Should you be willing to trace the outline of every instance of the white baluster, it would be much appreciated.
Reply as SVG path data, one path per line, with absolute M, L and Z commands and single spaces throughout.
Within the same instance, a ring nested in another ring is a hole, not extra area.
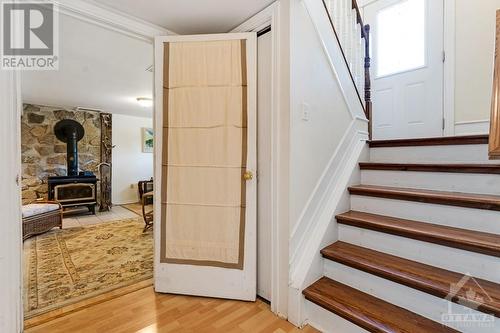
M 324 0 L 324 2 L 326 6 L 327 10 L 329 13 L 331 17 L 333 17 L 332 14 L 332 4 L 333 0 Z
M 357 70 L 356 66 L 358 53 L 357 52 L 358 50 L 357 43 L 359 39 L 357 33 L 357 13 L 355 9 L 351 9 L 351 38 L 350 42 L 351 46 L 351 71 L 354 77 L 356 78 L 356 70 Z
M 344 8 L 345 18 L 344 27 L 345 31 L 344 40 L 344 45 L 343 45 L 346 58 L 349 64 L 351 60 L 351 46 L 352 32 L 351 27 L 352 1 L 350 0 L 344 0 Z
M 356 36 L 357 36 L 355 40 L 356 46 L 356 51 L 355 66 L 356 80 L 358 88 L 358 90 L 361 94 L 361 67 L 362 65 L 360 59 L 361 61 L 362 55 L 362 48 L 361 29 L 361 25 L 356 23 Z
M 342 0 L 332 0 L 333 3 L 332 6 L 333 17 L 335 29 L 340 38 L 342 27 Z

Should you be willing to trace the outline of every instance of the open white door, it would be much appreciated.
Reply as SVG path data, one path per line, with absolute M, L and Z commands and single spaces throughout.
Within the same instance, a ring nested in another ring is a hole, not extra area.
M 155 284 L 155 290 L 160 292 L 248 300 L 256 300 L 256 178 L 256 116 L 256 33 L 231 34 L 156 37 L 155 42 Z

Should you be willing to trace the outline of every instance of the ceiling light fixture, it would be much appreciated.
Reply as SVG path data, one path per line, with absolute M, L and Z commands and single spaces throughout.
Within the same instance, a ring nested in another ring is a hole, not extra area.
M 150 98 L 142 97 L 140 97 L 136 99 L 140 106 L 145 107 L 149 107 L 153 106 L 153 100 Z

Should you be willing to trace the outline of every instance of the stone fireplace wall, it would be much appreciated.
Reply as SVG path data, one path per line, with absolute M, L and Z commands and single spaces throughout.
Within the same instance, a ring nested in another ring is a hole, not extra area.
M 66 144 L 58 140 L 54 134 L 53 127 L 59 120 L 72 119 L 81 123 L 85 130 L 85 137 L 78 143 L 79 155 L 79 170 L 91 171 L 98 175 L 98 165 L 101 161 L 101 120 L 99 112 L 76 111 L 60 108 L 28 104 L 24 104 L 21 127 L 22 141 L 22 194 L 23 204 L 38 198 L 47 198 L 48 191 L 47 180 L 49 176 L 66 176 Z

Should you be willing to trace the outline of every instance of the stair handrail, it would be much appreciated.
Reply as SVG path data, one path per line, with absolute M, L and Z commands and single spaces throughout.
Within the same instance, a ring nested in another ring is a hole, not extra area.
M 356 0 L 322 0 L 324 6 L 328 16 L 331 25 L 337 40 L 340 46 L 344 60 L 349 69 L 349 72 L 357 93 L 359 100 L 363 107 L 366 117 L 369 122 L 369 136 L 371 140 L 372 126 L 372 111 L 371 88 L 371 75 L 370 71 L 371 67 L 370 46 L 370 25 L 364 25 L 360 9 Z M 356 81 L 355 77 L 356 75 L 354 66 L 350 62 L 346 53 L 346 47 L 339 35 L 338 29 L 332 17 L 332 13 L 328 6 L 327 2 L 331 3 L 335 1 L 351 1 L 351 9 L 355 11 L 356 18 L 356 22 L 360 27 L 360 38 L 363 42 L 363 49 L 364 55 L 362 59 L 355 59 L 355 61 L 361 61 L 364 69 L 364 74 L 363 87 L 360 87 Z M 364 88 L 364 103 L 361 95 L 360 88 Z

